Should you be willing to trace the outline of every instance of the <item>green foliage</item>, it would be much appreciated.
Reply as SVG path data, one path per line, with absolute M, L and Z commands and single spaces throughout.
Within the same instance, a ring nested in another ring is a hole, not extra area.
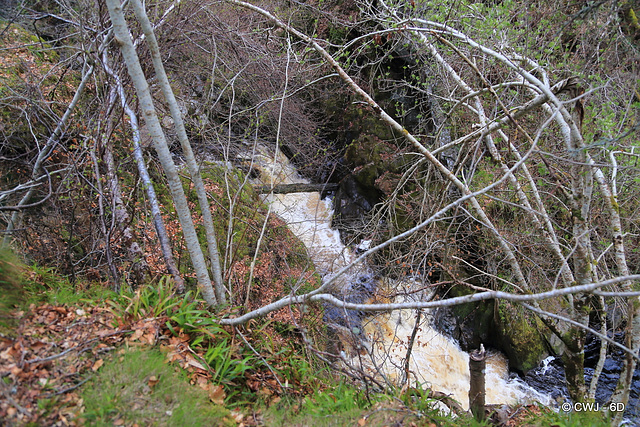
M 581 427 L 588 426 L 592 427 L 601 426 L 611 426 L 611 421 L 607 419 L 605 408 L 600 407 L 601 410 L 596 411 L 564 412 L 556 412 L 547 408 L 534 408 L 537 410 L 526 409 L 527 415 L 524 417 L 523 424 L 534 427 L 552 426 L 563 427 Z
M 191 339 L 190 345 L 196 350 L 204 353 L 203 359 L 213 372 L 212 382 L 226 386 L 227 392 L 227 398 L 231 398 L 241 390 L 239 380 L 244 378 L 244 373 L 252 368 L 254 356 L 251 354 L 245 355 L 237 345 L 233 344 L 229 333 L 222 328 L 211 316 L 210 312 L 196 296 L 190 291 L 182 296 L 175 294 L 172 280 L 169 276 L 165 276 L 154 286 L 150 285 L 139 289 L 132 295 L 127 295 L 123 293 L 122 298 L 126 303 L 126 307 L 118 301 L 109 301 L 113 312 L 120 317 L 131 317 L 135 319 L 143 318 L 168 317 L 166 326 L 174 335 L 187 334 Z
M 54 268 L 41 266 L 34 264 L 25 270 L 24 277 L 24 285 L 27 296 L 27 302 L 36 304 L 43 303 L 49 303 L 57 305 L 70 305 L 95 304 L 101 301 L 117 297 L 116 293 L 100 284 L 96 283 L 71 283 L 68 278 L 59 274 Z
M 313 394 L 304 398 L 301 409 L 305 413 L 314 417 L 321 417 L 328 414 L 332 414 L 350 412 L 361 409 L 365 409 L 370 406 L 370 402 L 367 398 L 364 391 L 348 385 L 344 383 L 339 383 L 335 386 L 324 390 L 319 390 Z
M 344 383 L 338 383 L 328 387 L 321 383 L 316 388 L 314 392 L 306 396 L 302 400 L 294 399 L 285 399 L 280 404 L 272 406 L 268 411 L 265 417 L 268 425 L 318 425 L 322 426 L 347 425 L 353 425 L 354 421 L 362 417 L 367 409 L 371 406 L 371 401 L 367 399 L 365 391 Z M 380 395 L 373 397 L 386 400 L 386 396 Z
M 175 296 L 175 291 L 173 287 L 173 282 L 170 276 L 163 276 L 155 286 L 151 285 L 142 287 L 136 290 L 133 294 L 129 294 L 125 291 L 120 294 L 120 298 L 108 301 L 117 316 L 121 316 L 128 315 L 134 318 L 157 317 L 168 315 L 174 307 L 178 306 L 183 302 Z M 129 304 L 125 307 L 121 304 L 122 299 Z M 185 294 L 185 299 L 189 296 Z
M 25 299 L 24 287 L 24 280 L 22 271 L 24 267 L 18 257 L 7 247 L 0 247 L 0 333 L 10 333 L 15 325 L 15 320 L 11 315 L 12 310 L 24 303 Z
M 181 425 L 233 425 L 226 417 L 229 413 L 225 408 L 211 403 L 206 392 L 189 384 L 187 378 L 165 362 L 165 357 L 159 350 L 134 351 L 130 350 L 117 355 L 103 366 L 99 372 L 82 390 L 82 396 L 86 410 L 82 417 L 89 425 L 114 425 L 118 420 L 127 426 L 135 423 L 142 425 L 174 426 Z

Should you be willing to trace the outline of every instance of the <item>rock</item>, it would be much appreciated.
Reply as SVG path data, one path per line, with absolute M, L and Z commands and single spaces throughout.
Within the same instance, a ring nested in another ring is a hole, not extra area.
M 359 224 L 363 218 L 372 208 L 377 201 L 377 197 L 371 191 L 367 191 L 361 184 L 357 182 L 353 175 L 349 175 L 342 180 L 336 195 L 334 205 L 334 218 L 339 226 L 347 226 Z
M 545 329 L 540 321 L 532 314 L 506 301 L 496 301 L 494 320 L 498 339 L 498 347 L 508 355 L 510 368 L 526 374 L 530 370 L 538 366 L 541 361 L 549 356 L 546 337 L 541 331 Z

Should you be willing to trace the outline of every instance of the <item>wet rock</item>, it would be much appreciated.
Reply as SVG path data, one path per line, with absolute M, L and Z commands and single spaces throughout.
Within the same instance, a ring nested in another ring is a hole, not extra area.
M 329 325 L 335 325 L 346 328 L 354 334 L 359 335 L 362 331 L 362 321 L 367 314 L 358 310 L 351 310 L 326 304 L 325 306 L 324 321 Z M 342 300 L 346 302 L 358 304 L 364 303 L 373 296 L 377 286 L 375 276 L 370 272 L 364 271 L 357 275 L 350 281 L 349 286 L 344 292 Z
M 324 320 L 329 326 L 336 325 L 346 328 L 354 333 L 358 335 L 362 329 L 362 321 L 363 313 L 359 311 L 346 309 L 326 304 L 324 312 Z
M 495 348 L 495 341 L 491 333 L 492 327 L 492 303 L 462 304 L 453 308 L 440 308 L 434 311 L 434 328 L 457 341 L 463 351 L 470 351 L 478 348 L 481 344 L 488 345 Z
M 336 194 L 334 205 L 334 220 L 340 228 L 358 225 L 362 220 L 366 213 L 369 212 L 377 201 L 377 196 L 356 181 L 353 175 L 349 175 L 340 182 L 340 186 Z
M 565 385 L 564 367 L 559 357 L 550 356 L 542 361 L 540 365 L 528 372 L 525 378 L 525 382 L 540 392 L 547 393 L 556 401 L 568 400 L 568 391 Z M 622 368 L 624 357 L 623 353 L 611 348 L 604 363 L 603 370 L 598 380 L 595 397 L 596 402 L 602 405 L 607 404 L 617 385 Z M 629 425 L 640 425 L 640 410 L 638 406 L 640 398 L 640 367 L 634 373 L 629 400 L 625 413 L 625 418 Z M 585 349 L 585 362 L 593 365 L 585 368 L 585 382 L 588 388 L 592 380 L 599 355 L 599 340 L 589 335 Z M 616 340 L 623 340 L 623 334 L 616 334 Z
M 557 357 L 551 356 L 542 361 L 539 366 L 529 371 L 525 377 L 525 382 L 540 392 L 550 395 L 556 401 L 564 400 L 568 395 L 568 389 L 566 388 L 564 370 L 561 360 Z

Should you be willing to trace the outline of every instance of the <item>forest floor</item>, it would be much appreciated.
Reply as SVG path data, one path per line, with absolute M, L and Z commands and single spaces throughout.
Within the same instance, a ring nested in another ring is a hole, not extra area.
M 263 369 L 248 369 L 232 383 L 223 384 L 204 348 L 193 344 L 194 336 L 169 327 L 171 320 L 168 316 L 140 316 L 122 315 L 115 304 L 56 305 L 45 303 L 11 311 L 14 333 L 0 337 L 0 372 L 1 380 L 0 418 L 7 425 L 168 425 L 351 425 L 355 426 L 380 425 L 434 426 L 439 425 L 547 425 L 552 412 L 535 406 L 503 408 L 485 423 L 478 423 L 469 416 L 445 417 L 430 409 L 425 395 L 390 395 L 361 398 L 361 391 L 352 385 L 332 384 L 319 376 L 315 381 L 315 391 L 305 387 L 302 377 L 296 384 L 282 385 L 278 379 Z M 233 398 L 234 385 L 241 391 Z M 565 420 L 563 425 L 581 425 Z M 255 399 L 247 398 L 246 392 L 253 393 Z M 269 350 L 259 347 L 257 352 Z
M 27 310 L 14 312 L 17 322 L 15 337 L 0 337 L 0 373 L 5 381 L 0 381 L 3 399 L 0 403 L 0 419 L 11 420 L 17 424 L 60 425 L 74 425 L 79 418 L 91 422 L 86 413 L 87 407 L 83 398 L 82 386 L 96 378 L 104 368 L 105 363 L 122 363 L 126 353 L 138 349 L 160 348 L 167 361 L 184 370 L 189 383 L 195 384 L 214 404 L 224 405 L 224 391 L 222 387 L 213 385 L 209 380 L 211 375 L 202 363 L 197 360 L 203 357 L 189 347 L 188 337 L 172 336 L 166 329 L 167 318 L 159 317 L 138 320 L 125 325 L 115 316 L 110 308 L 102 306 L 77 308 L 45 304 L 38 306 L 32 304 Z M 131 378 L 131 387 L 139 389 L 140 396 L 133 396 L 134 400 L 146 400 L 145 394 L 150 394 L 160 381 L 159 374 L 140 379 Z M 115 425 L 132 425 L 115 409 L 105 417 Z M 243 417 L 225 410 L 230 419 L 218 419 L 225 424 L 235 424 Z M 172 412 L 170 407 L 160 414 L 169 421 Z M 137 379 L 145 382 L 146 387 L 139 388 L 135 383 Z

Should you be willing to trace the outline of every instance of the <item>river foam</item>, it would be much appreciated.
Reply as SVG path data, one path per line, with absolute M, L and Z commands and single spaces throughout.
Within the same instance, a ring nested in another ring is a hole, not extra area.
M 393 312 L 368 316 L 362 319 L 357 315 L 351 317 L 362 324 L 355 327 L 346 323 L 340 326 L 343 330 L 343 345 L 352 347 L 343 353 L 344 360 L 348 365 L 365 371 L 374 377 L 382 377 L 397 385 L 404 380 L 404 369 L 409 341 L 416 324 L 417 314 L 415 310 L 398 310 Z M 356 256 L 341 243 L 339 231 L 330 228 L 333 211 L 330 199 L 320 199 L 320 193 L 270 194 L 264 196 L 264 201 L 270 204 L 271 210 L 288 224 L 291 230 L 304 244 L 319 273 L 324 276 L 329 275 L 353 261 Z M 409 379 L 413 385 L 418 384 L 449 395 L 460 403 L 464 409 L 468 409 L 469 371 L 469 355 L 460 349 L 456 342 L 433 328 L 431 314 L 428 310 L 424 310 L 412 348 L 409 367 Z M 539 393 L 517 378 L 510 378 L 507 359 L 499 353 L 491 353 L 487 359 L 486 378 L 486 400 L 488 404 L 516 404 L 537 401 L 543 404 L 550 404 L 550 397 Z M 284 155 L 279 152 L 274 156 L 261 147 L 253 158 L 255 162 L 254 166 L 260 173 L 259 183 L 264 185 L 308 183 L 306 179 L 302 178 Z M 366 267 L 361 266 L 338 282 L 335 292 L 348 300 L 349 291 L 356 289 L 359 283 L 367 278 Z M 375 286 L 409 289 L 416 286 L 416 282 L 384 280 Z M 413 298 L 427 299 L 428 295 L 413 293 Z M 361 354 L 366 349 L 366 358 Z M 347 339 L 344 333 L 352 335 Z

